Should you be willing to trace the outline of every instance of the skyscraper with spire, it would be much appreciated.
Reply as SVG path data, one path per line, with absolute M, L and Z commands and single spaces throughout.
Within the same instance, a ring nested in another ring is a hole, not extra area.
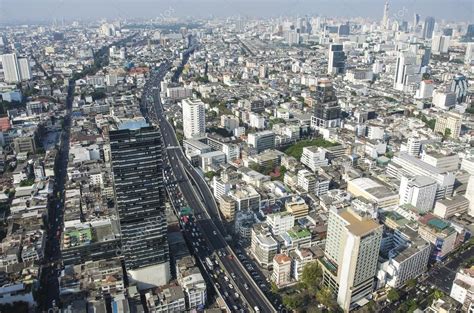
M 382 28 L 386 30 L 387 29 L 389 28 L 389 4 L 388 0 L 385 3 L 384 8 L 384 12 L 382 22 Z

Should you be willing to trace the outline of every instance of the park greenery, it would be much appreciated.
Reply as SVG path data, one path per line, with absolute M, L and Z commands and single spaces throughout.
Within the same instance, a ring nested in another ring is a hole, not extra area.
M 303 148 L 306 147 L 314 146 L 318 147 L 322 147 L 324 148 L 339 145 L 336 143 L 334 143 L 326 140 L 322 138 L 315 138 L 317 139 L 312 139 L 302 140 L 292 145 L 284 150 L 286 154 L 296 158 L 296 159 L 300 159 L 303 151 Z
M 297 312 L 339 312 L 340 310 L 339 306 L 338 306 L 333 292 L 322 284 L 322 270 L 318 262 L 311 262 L 304 267 L 301 281 L 288 293 L 283 295 L 282 299 L 285 306 Z

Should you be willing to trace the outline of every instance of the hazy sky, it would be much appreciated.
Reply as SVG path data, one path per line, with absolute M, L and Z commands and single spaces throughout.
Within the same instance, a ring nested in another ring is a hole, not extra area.
M 199 17 L 240 15 L 253 17 L 260 16 L 265 17 L 287 15 L 303 15 L 307 14 L 344 17 L 349 16 L 361 16 L 373 18 L 381 18 L 383 9 L 384 0 L 0 0 L 0 23 L 36 21 L 43 21 L 63 18 L 67 20 L 76 19 L 121 18 L 141 17 L 146 18 L 165 16 L 163 17 L 179 17 L 194 16 Z M 411 22 L 414 12 L 419 13 L 423 18 L 428 15 L 441 19 L 451 20 L 474 21 L 474 1 L 470 0 L 392 0 L 390 13 Z

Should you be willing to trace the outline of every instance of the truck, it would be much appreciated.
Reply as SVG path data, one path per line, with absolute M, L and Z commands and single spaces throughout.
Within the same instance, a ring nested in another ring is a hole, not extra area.
M 205 257 L 207 258 L 205 260 L 207 265 L 210 270 L 214 269 L 213 268 L 213 264 L 209 257 Z

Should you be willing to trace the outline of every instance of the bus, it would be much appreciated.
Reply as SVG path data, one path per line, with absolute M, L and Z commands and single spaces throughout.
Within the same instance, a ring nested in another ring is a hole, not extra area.
M 209 257 L 205 257 L 207 258 L 205 260 L 207 265 L 210 270 L 214 269 L 213 268 L 213 264 Z

